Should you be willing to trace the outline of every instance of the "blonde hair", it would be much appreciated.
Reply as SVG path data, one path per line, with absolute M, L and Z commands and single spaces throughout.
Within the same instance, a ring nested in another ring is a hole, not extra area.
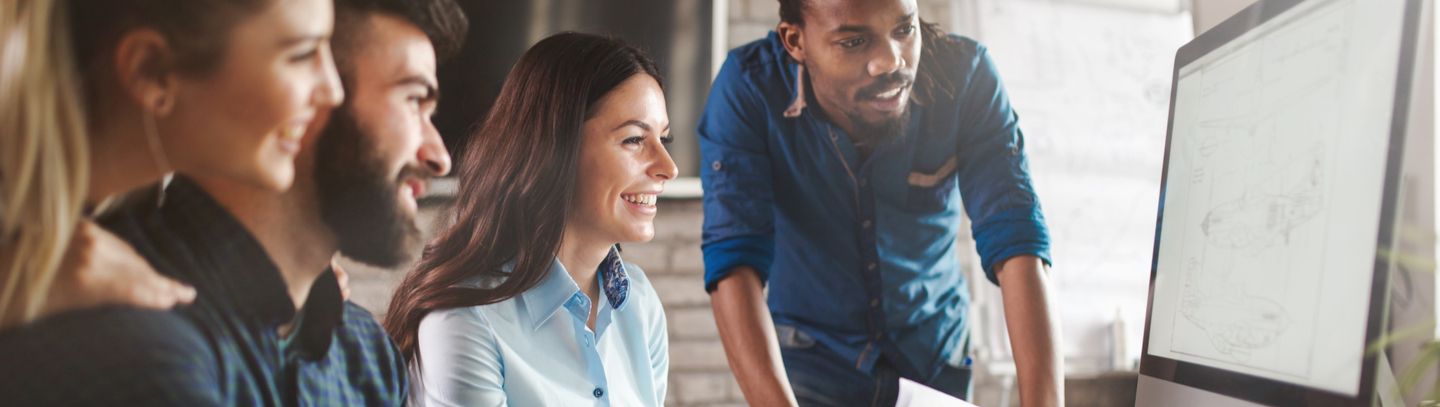
M 66 0 L 13 0 L 0 2 L 0 319 L 19 311 L 22 323 L 34 320 L 46 300 L 46 295 L 55 279 L 77 225 L 82 218 L 89 178 L 89 146 L 85 130 L 85 116 L 70 37 Z

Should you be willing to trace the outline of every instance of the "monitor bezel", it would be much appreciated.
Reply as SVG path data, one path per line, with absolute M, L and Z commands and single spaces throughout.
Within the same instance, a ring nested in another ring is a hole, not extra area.
M 1159 256 L 1160 232 L 1163 224 L 1165 191 L 1169 168 L 1179 74 L 1181 68 L 1236 39 L 1295 6 L 1311 0 L 1259 0 L 1177 50 L 1172 77 L 1172 86 L 1154 244 L 1140 367 L 1140 374 L 1186 386 L 1265 405 L 1370 406 L 1374 397 L 1377 368 L 1376 355 L 1364 348 L 1355 350 L 1363 355 L 1359 392 L 1354 396 L 1153 355 L 1148 350 Z M 1400 56 L 1392 114 L 1379 227 L 1365 340 L 1367 346 L 1380 338 L 1387 325 L 1389 277 L 1393 264 L 1393 252 L 1381 248 L 1394 247 L 1400 188 L 1403 175 L 1403 153 L 1407 129 L 1422 2 L 1418 0 L 1405 0 Z

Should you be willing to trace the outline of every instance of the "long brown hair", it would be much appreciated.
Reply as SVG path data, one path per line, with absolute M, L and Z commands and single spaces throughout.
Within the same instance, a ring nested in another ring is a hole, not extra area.
M 561 242 L 576 183 L 583 123 L 596 112 L 597 101 L 631 76 L 645 73 L 662 82 L 654 63 L 640 50 L 616 39 L 579 33 L 560 33 L 544 39 L 525 52 L 510 71 L 499 96 L 479 130 L 467 141 L 458 173 L 460 186 L 453 212 L 455 224 L 428 244 L 418 265 L 400 283 L 391 300 L 384 325 L 410 363 L 419 363 L 418 328 L 424 316 L 435 310 L 483 305 L 506 301 L 538 286 L 549 270 Z M 478 277 L 496 283 L 477 288 L 456 285 Z M 501 267 L 514 260 L 514 270 L 505 273 Z

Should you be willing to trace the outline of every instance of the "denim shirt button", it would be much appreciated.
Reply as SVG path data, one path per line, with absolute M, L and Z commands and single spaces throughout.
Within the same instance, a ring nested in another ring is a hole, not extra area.
M 867 229 L 870 228 L 871 224 L 871 221 L 867 220 L 866 220 L 862 222 L 862 227 Z
M 877 264 L 873 263 L 871 263 L 867 266 L 867 270 L 874 270 L 877 268 Z
M 879 304 L 879 299 L 872 299 L 870 302 L 870 306 L 873 307 L 877 307 Z
M 596 388 L 593 392 L 594 397 L 598 398 L 603 396 L 604 392 L 601 388 Z
M 718 160 L 713 162 L 711 166 L 713 170 L 718 171 L 722 169 L 723 167 L 720 161 L 719 162 Z

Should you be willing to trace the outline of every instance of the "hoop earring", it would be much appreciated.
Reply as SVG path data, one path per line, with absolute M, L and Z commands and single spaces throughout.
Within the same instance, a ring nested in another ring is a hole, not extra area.
M 155 202 L 157 207 L 164 204 L 165 196 L 165 189 L 173 178 L 173 169 L 171 168 L 160 141 L 154 115 L 146 109 L 142 114 L 146 134 L 152 157 L 156 165 L 164 174 L 161 181 L 156 186 L 156 198 Z
M 154 115 L 146 110 L 142 115 L 147 138 L 152 157 L 158 169 L 167 174 L 174 171 L 169 164 L 162 146 L 160 142 Z

